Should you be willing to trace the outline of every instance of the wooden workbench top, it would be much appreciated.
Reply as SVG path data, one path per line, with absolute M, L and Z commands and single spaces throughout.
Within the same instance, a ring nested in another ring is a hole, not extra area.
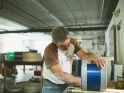
M 80 89 L 82 88 L 78 87 L 74 87 L 74 89 L 70 89 L 68 88 L 65 90 L 67 91 L 63 93 L 124 93 L 124 89 L 115 89 L 116 87 L 116 82 L 107 82 L 107 88 L 105 92 L 95 91 L 84 91 Z
M 124 90 L 116 89 L 111 89 L 107 88 L 105 92 L 95 91 L 84 91 L 79 88 L 75 88 L 75 89 L 70 90 L 67 92 L 65 93 L 124 93 Z

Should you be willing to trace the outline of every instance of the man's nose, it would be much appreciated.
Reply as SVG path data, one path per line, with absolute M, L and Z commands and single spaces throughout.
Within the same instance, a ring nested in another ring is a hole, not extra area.
M 66 45 L 65 48 L 68 48 L 69 46 L 70 45 Z

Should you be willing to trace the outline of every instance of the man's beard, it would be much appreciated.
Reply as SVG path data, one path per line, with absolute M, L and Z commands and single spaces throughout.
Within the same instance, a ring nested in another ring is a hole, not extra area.
M 63 49 L 64 54 L 65 53 L 69 51 L 70 47 L 69 45 L 68 49 Z

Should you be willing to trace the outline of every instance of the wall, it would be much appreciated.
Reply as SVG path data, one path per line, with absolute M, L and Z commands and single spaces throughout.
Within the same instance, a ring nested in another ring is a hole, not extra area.
M 109 30 L 109 51 L 110 49 L 109 53 L 110 51 L 109 56 L 115 57 L 114 56 L 114 28 L 113 26 L 110 32 Z
M 89 36 L 85 36 L 78 38 L 83 40 L 79 40 L 77 41 L 82 43 L 81 44 L 82 48 L 86 51 L 86 50 L 90 50 L 91 52 L 92 53 L 99 56 L 103 55 L 105 50 L 105 45 L 101 45 L 97 46 L 96 43 L 93 47 L 92 42 L 97 43 L 98 43 L 97 38 L 96 40 L 96 35 L 93 37 Z M 30 48 L 33 49 L 39 50 L 37 51 L 43 55 L 44 54 L 44 50 L 47 45 L 53 41 L 48 40 L 50 41 L 43 41 L 45 40 L 41 41 L 31 40 L 30 43 Z M 85 40 L 86 38 L 85 37 L 89 38 L 89 40 Z
M 10 52 L 19 51 L 29 51 L 29 48 L 28 50 L 27 45 L 30 49 L 34 49 L 39 50 L 37 51 L 43 55 L 44 54 L 44 50 L 47 45 L 52 41 L 48 40 L 50 41 L 46 40 L 48 41 L 43 40 L 39 41 L 27 39 L 23 39 L 19 34 L 12 34 L 14 35 L 10 34 L 4 34 L 6 35 L 1 36 L 3 35 L 0 35 L 0 53 Z
M 82 39 L 77 41 L 82 43 L 80 44 L 81 46 L 85 51 L 90 50 L 90 52 L 98 56 L 104 55 L 105 47 L 104 40 L 103 39 L 105 38 L 102 38 L 102 43 L 101 45 L 98 38 L 97 40 L 98 35 L 86 35 L 81 37 L 78 39 Z M 100 35 L 102 37 L 105 35 Z
M 107 38 L 109 38 L 109 32 L 110 32 L 113 25 L 118 25 L 121 20 L 121 29 L 119 33 L 118 32 L 119 35 L 118 36 L 116 35 L 120 42 L 119 44 L 118 42 L 117 48 L 117 52 L 119 56 L 116 58 L 118 58 L 117 61 L 119 61 L 123 66 L 124 64 L 124 56 L 123 58 L 124 54 L 123 50 L 124 48 L 124 30 L 123 32 L 124 28 L 124 5 L 123 7 L 124 3 L 124 0 L 119 0 L 119 2 L 115 10 L 120 9 L 120 13 L 119 16 L 115 17 L 114 15 L 111 20 L 107 30 L 106 33 L 106 42 L 108 46 L 107 47 L 108 50 L 109 50 L 109 46 L 110 47 L 109 42 L 109 40 Z M 107 52 L 109 53 L 107 53 L 109 57 L 110 54 L 110 51 Z M 124 66 L 122 67 L 124 68 Z M 124 69 L 123 70 L 124 73 Z
M 0 35 L 1 39 L 0 37 L 2 44 L 1 48 L 2 48 L 0 52 L 1 53 L 11 52 L 18 51 L 28 51 L 28 50 L 25 46 L 29 45 L 30 43 L 29 42 L 31 41 L 27 40 L 22 40 L 24 39 L 20 38 L 20 35 L 14 34 L 16 35 L 8 34 L 10 35 L 6 34 L 4 35 Z
M 98 56 L 100 56 L 104 55 L 105 47 L 104 41 L 103 43 L 99 43 L 99 40 L 97 39 L 93 39 L 94 46 L 93 44 L 92 47 L 92 53 Z
M 40 52 L 42 56 L 44 54 L 44 50 L 47 45 L 53 41 L 48 40 L 50 41 L 44 41 L 46 40 L 40 41 L 36 41 L 32 40 L 31 39 L 30 44 L 31 49 L 35 49 L 38 50 L 39 54 Z
M 4 38 L 3 40 L 3 35 L 0 35 L 0 53 L 3 53 L 3 44 Z

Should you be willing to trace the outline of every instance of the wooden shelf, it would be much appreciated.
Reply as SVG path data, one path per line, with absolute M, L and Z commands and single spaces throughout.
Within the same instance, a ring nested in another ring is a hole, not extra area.
M 17 61 L 4 61 L 4 90 L 6 90 L 6 78 L 7 70 L 7 66 L 11 64 L 12 65 L 41 65 L 39 66 L 43 67 L 43 59 L 42 61 L 36 62 L 31 62 Z

